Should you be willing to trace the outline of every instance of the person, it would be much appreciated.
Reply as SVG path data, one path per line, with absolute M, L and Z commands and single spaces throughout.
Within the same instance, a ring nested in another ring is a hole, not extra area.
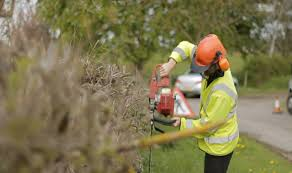
M 236 111 L 237 105 L 237 94 L 229 66 L 230 66 L 226 56 L 226 51 L 223 45 L 217 36 L 212 33 L 201 40 L 197 46 L 187 41 L 183 41 L 173 50 L 167 63 L 163 64 L 160 70 L 161 77 L 169 74 L 176 64 L 188 59 L 191 59 L 191 71 L 194 72 L 201 73 L 202 77 L 203 77 L 200 101 L 200 110 L 198 119 L 190 119 L 174 117 L 175 122 L 174 122 L 173 126 L 180 126 L 180 130 L 197 127 L 204 125 L 205 123 L 223 121 L 224 123 L 216 129 L 214 129 L 202 135 L 192 135 L 197 138 L 199 148 L 205 152 L 204 171 L 206 173 L 226 173 L 234 150 L 238 142 L 239 134 Z

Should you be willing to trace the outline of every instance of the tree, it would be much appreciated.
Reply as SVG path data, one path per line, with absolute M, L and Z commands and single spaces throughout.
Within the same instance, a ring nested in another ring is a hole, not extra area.
M 99 43 L 101 43 L 107 47 L 110 53 L 131 61 L 140 69 L 142 68 L 144 63 L 150 56 L 149 51 L 153 51 L 154 45 L 157 39 L 155 34 L 147 31 L 147 17 L 146 19 L 148 9 L 143 6 L 150 4 L 150 2 L 144 3 L 132 0 L 133 1 L 102 1 L 80 0 L 39 0 L 39 10 L 41 15 L 52 28 L 56 30 L 60 29 L 62 38 L 73 43 L 78 43 L 82 42 L 87 49 Z
M 259 11 L 263 12 L 265 16 L 263 19 L 263 23 L 264 23 L 263 27 L 259 29 L 260 34 L 261 36 L 260 38 L 266 41 L 267 45 L 267 52 L 269 56 L 269 57 L 273 57 L 274 53 L 283 54 L 287 56 L 288 55 L 291 48 L 289 43 L 290 43 L 291 34 L 292 26 L 291 28 L 292 22 L 292 2 L 289 0 L 283 0 L 273 1 L 269 0 L 261 3 L 257 6 L 259 6 Z
M 250 31 L 255 24 L 259 23 L 259 19 L 256 12 L 256 2 L 251 0 L 243 2 L 240 0 L 208 0 L 204 1 L 198 0 L 175 1 L 177 0 L 159 1 L 143 1 L 139 0 L 117 1 L 95 0 L 39 0 L 38 9 L 39 14 L 52 29 L 61 31 L 61 38 L 69 41 L 74 44 L 82 42 L 86 49 L 102 44 L 110 54 L 132 62 L 141 70 L 144 64 L 153 54 L 159 50 L 164 49 L 171 50 L 179 41 L 186 40 L 196 43 L 204 36 L 210 33 L 217 33 L 229 50 L 239 50 L 246 53 L 253 50 L 258 39 L 250 37 Z

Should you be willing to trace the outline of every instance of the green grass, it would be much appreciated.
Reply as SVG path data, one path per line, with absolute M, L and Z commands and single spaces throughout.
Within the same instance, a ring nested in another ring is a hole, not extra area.
M 288 88 L 284 89 L 278 88 L 265 88 L 267 89 L 259 88 L 254 88 L 246 87 L 248 88 L 240 87 L 239 86 L 238 91 L 239 96 L 253 96 L 251 97 L 258 96 L 266 96 L 278 94 L 279 95 L 288 94 Z
M 292 173 L 292 162 L 288 161 L 278 154 L 274 152 L 269 148 L 244 135 L 241 135 L 239 143 L 235 151 L 229 167 L 229 173 Z M 204 157 L 204 153 L 198 149 L 195 139 L 185 139 L 169 145 L 160 146 L 153 149 L 152 160 L 152 173 L 184 173 L 186 172 L 203 173 Z M 142 152 L 144 169 L 143 173 L 148 173 L 148 151 L 146 150 Z

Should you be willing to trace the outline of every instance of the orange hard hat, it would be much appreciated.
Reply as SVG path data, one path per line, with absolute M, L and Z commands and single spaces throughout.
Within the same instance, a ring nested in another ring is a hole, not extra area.
M 219 62 L 219 67 L 224 71 L 226 71 L 229 67 L 229 63 L 226 58 L 226 51 L 223 45 L 219 39 L 215 34 L 209 34 L 203 39 L 199 42 L 194 59 L 192 65 L 192 71 L 197 72 L 203 72 L 207 70 L 211 64 Z

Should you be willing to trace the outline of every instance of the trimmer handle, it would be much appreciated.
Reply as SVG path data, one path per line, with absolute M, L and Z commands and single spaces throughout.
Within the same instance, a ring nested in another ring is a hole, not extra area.
M 160 123 L 160 124 L 168 126 L 172 126 L 173 124 L 173 122 L 174 124 L 176 120 L 166 119 L 168 118 L 162 118 L 158 116 L 154 115 L 153 118 L 154 122 Z
M 152 74 L 150 82 L 150 87 L 149 85 L 150 90 L 149 97 L 150 99 L 154 99 L 155 97 L 156 92 L 157 94 L 158 89 L 164 87 L 168 87 L 170 86 L 170 82 L 169 77 L 168 75 L 161 78 L 159 72 L 162 65 L 163 64 L 158 64 L 158 66 L 157 64 L 152 72 Z
M 155 69 L 152 74 L 152 77 L 155 77 L 157 82 L 158 87 L 169 87 L 170 85 L 169 75 L 162 77 L 160 75 L 160 69 L 162 66 L 162 64 L 157 64 L 159 65 L 156 65 Z

